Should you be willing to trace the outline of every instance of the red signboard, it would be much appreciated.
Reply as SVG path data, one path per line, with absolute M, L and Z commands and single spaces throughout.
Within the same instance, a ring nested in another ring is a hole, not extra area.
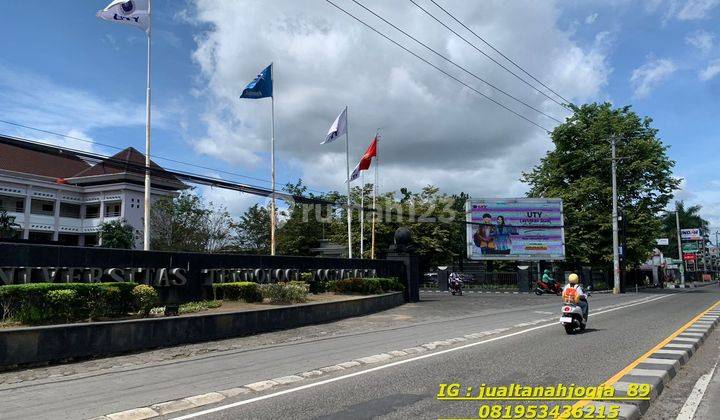
M 695 254 L 689 254 L 685 253 L 687 254 L 683 254 L 683 260 L 688 261 L 695 261 L 697 258 Z

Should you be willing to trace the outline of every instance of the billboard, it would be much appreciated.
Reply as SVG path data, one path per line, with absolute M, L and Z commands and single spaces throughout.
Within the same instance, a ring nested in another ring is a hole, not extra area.
M 685 253 L 698 253 L 699 251 L 699 246 L 697 242 L 690 242 L 682 244 L 682 251 Z
M 682 241 L 683 240 L 694 241 L 703 239 L 700 232 L 700 229 L 696 228 L 691 228 L 693 229 L 681 229 L 680 232 Z
M 466 202 L 467 242 L 467 254 L 469 259 L 478 260 L 547 260 L 563 260 L 565 256 L 565 249 L 562 204 L 562 199 L 519 198 L 515 199 L 489 198 L 487 199 L 471 199 Z

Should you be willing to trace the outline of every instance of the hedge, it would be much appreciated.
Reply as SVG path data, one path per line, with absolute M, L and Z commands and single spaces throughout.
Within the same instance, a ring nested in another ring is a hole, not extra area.
M 228 283 L 219 283 L 213 284 L 214 299 L 241 300 L 245 301 L 249 303 L 256 302 L 262 302 L 263 298 L 259 285 L 253 282 L 232 282 Z
M 260 286 L 263 297 L 269 299 L 270 303 L 282 304 L 301 303 L 306 301 L 309 290 L 309 284 L 301 281 L 292 281 L 288 282 L 280 282 L 268 284 L 264 284 Z
M 34 283 L 0 286 L 0 303 L 3 321 L 18 321 L 25 324 L 35 324 L 56 321 L 72 321 L 102 317 L 125 315 L 136 310 L 132 290 L 138 284 L 127 282 L 113 282 L 111 283 Z
M 351 278 L 349 279 L 338 280 L 330 282 L 329 289 L 335 293 L 346 294 L 379 294 L 394 291 L 403 291 L 405 286 L 395 278 Z

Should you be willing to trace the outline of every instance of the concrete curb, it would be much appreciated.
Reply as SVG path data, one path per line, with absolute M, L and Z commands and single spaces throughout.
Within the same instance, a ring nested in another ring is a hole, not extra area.
M 384 294 L 356 297 L 333 301 L 312 302 L 246 311 L 190 314 L 186 316 L 121 320 L 27 327 L 0 329 L 0 371 L 16 369 L 21 367 L 86 359 L 207 341 L 219 340 L 327 322 L 374 313 L 402 305 L 405 301 L 402 292 L 393 292 Z
M 358 358 L 353 360 L 273 379 L 265 380 L 243 385 L 239 387 L 157 403 L 144 407 L 139 407 L 94 418 L 90 420 L 142 420 L 200 407 L 218 402 L 224 399 L 240 395 L 263 392 L 275 388 L 309 379 L 317 378 L 327 374 L 341 371 L 363 365 L 380 364 L 397 358 L 426 352 L 473 340 L 484 339 L 489 336 L 509 331 L 510 327 L 489 330 L 465 335 L 466 336 L 438 340 L 418 346 Z M 512 327 L 519 327 L 538 324 L 556 319 L 553 317 L 535 320 L 529 323 L 518 324 Z
M 677 373 L 680 368 L 688 362 L 720 321 L 720 306 L 708 311 L 664 346 L 644 359 L 632 370 L 618 380 L 614 385 L 616 391 L 615 396 L 628 396 L 628 389 L 631 384 L 649 384 L 652 389 L 649 400 L 629 401 L 625 403 L 606 403 L 620 406 L 620 419 L 636 420 L 646 413 L 652 402 L 661 395 L 665 387 Z
M 474 340 L 482 340 L 490 336 L 503 333 L 515 328 L 520 328 L 557 320 L 556 314 L 526 322 L 516 324 L 511 327 L 503 327 L 469 334 L 459 337 L 437 340 L 412 347 L 368 356 L 278 378 L 260 381 L 225 390 L 158 403 L 93 418 L 92 420 L 139 420 L 151 418 L 174 412 L 197 408 L 239 395 L 259 393 L 285 385 L 319 377 L 359 366 L 384 363 L 397 358 L 431 351 Z M 692 353 L 688 351 L 675 348 L 668 348 L 657 352 L 647 359 L 654 363 L 649 366 L 638 366 L 634 373 L 646 373 L 643 369 L 667 368 L 674 369 L 687 361 Z M 703 325 L 707 318 L 700 318 L 698 322 L 689 327 L 679 335 L 677 339 L 692 340 L 694 341 L 673 341 L 674 344 L 695 349 L 695 338 L 705 339 L 711 330 L 710 326 Z M 604 403 L 604 405 L 620 405 L 620 417 L 634 420 L 639 418 L 640 414 L 636 405 L 626 404 Z M 611 309 L 622 305 L 617 304 L 596 308 L 596 311 Z M 717 323 L 720 316 L 719 308 L 713 321 L 712 328 Z M 672 360 L 684 360 L 676 363 Z M 665 359 L 660 361 L 649 359 Z

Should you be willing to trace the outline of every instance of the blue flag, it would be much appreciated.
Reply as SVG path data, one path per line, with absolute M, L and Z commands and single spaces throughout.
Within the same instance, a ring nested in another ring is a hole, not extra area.
M 272 72 L 272 64 L 267 67 L 251 82 L 245 88 L 239 98 L 256 99 L 269 97 L 273 97 Z

